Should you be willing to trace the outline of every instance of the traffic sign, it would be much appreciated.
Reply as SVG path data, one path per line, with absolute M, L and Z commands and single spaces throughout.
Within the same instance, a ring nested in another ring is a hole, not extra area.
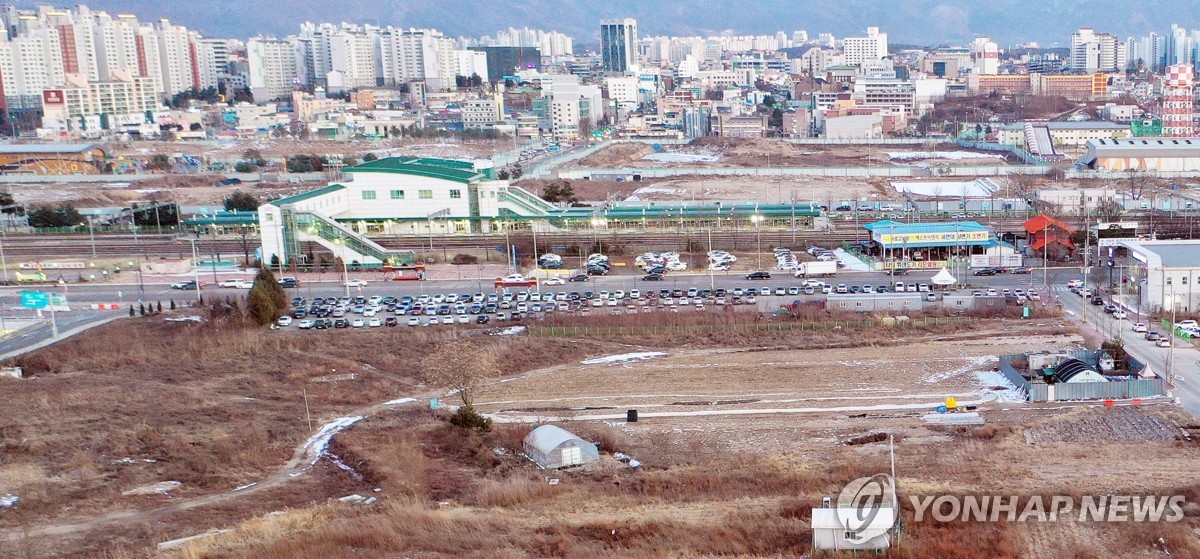
M 21 294 L 21 303 L 24 308 L 39 309 L 46 308 L 49 304 L 50 300 L 49 293 L 41 291 L 23 291 Z

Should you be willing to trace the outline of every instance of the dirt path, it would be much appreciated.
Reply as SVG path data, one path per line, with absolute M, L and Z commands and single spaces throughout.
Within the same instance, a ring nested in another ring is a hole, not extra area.
M 295 448 L 290 460 L 269 476 L 259 481 L 228 492 L 212 494 L 183 500 L 159 507 L 145 510 L 110 512 L 82 521 L 46 525 L 31 529 L 7 530 L 0 533 L 0 541 L 15 541 L 25 538 L 66 535 L 91 530 L 114 523 L 152 521 L 166 514 L 180 512 L 206 506 L 219 504 L 279 486 L 311 469 L 323 454 L 328 443 L 334 435 L 358 421 L 387 410 L 393 410 L 401 406 L 415 403 L 425 396 L 418 396 L 414 399 L 399 403 L 381 403 L 357 409 L 332 422 L 324 424 L 318 431 Z M 345 421 L 351 418 L 358 418 L 351 421 Z
M 312 468 L 324 453 L 325 448 L 333 436 L 361 420 L 383 412 L 425 401 L 436 394 L 431 392 L 398 399 L 359 408 L 346 413 L 339 418 L 324 424 L 311 436 L 295 448 L 289 461 L 265 478 L 230 491 L 185 499 L 153 509 L 109 512 L 84 520 L 46 525 L 31 529 L 13 529 L 0 531 L 0 542 L 18 541 L 27 538 L 68 535 L 93 530 L 107 525 L 119 523 L 153 521 L 165 515 L 223 503 L 283 485 Z M 527 372 L 522 375 L 536 375 L 553 367 L 548 367 Z M 505 382 L 506 379 L 498 379 L 491 384 Z

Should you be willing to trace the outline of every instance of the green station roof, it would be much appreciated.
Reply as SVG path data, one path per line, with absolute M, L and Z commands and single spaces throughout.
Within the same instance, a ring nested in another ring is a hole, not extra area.
M 268 202 L 272 205 L 279 206 L 301 202 L 307 200 L 335 192 L 346 188 L 339 184 L 333 184 L 321 188 L 291 196 Z
M 389 173 L 421 176 L 469 184 L 484 177 L 483 173 L 475 172 L 473 163 L 461 161 L 431 158 L 411 158 L 391 157 L 365 163 L 345 169 L 345 172 L 356 173 Z

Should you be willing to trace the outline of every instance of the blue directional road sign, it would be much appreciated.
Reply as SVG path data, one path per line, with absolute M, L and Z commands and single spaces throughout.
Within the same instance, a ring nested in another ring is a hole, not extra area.
M 26 308 L 37 309 L 46 308 L 49 304 L 49 293 L 40 291 L 24 291 L 20 293 L 22 306 Z

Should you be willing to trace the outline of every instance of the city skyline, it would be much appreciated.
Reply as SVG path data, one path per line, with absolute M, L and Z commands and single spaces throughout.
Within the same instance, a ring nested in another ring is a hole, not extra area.
M 250 4 L 228 0 L 212 0 L 202 9 L 191 3 L 111 0 L 88 3 L 93 9 L 132 14 L 149 21 L 167 18 L 212 37 L 237 38 L 290 34 L 304 21 L 321 22 L 343 21 L 384 26 L 437 28 L 450 36 L 480 37 L 508 27 L 528 27 L 562 31 L 582 45 L 599 43 L 598 20 L 631 16 L 639 21 L 641 36 L 673 35 L 678 36 L 733 34 L 738 35 L 769 34 L 803 29 L 812 34 L 831 33 L 839 37 L 876 25 L 892 35 L 892 42 L 927 46 L 968 41 L 975 35 L 988 35 L 1005 48 L 1021 43 L 1036 42 L 1043 46 L 1068 47 L 1072 30 L 1081 27 L 1094 27 L 1121 37 L 1166 31 L 1173 22 L 1185 27 L 1200 27 L 1200 19 L 1191 13 L 1192 4 L 1178 0 L 1153 0 L 1132 5 L 1114 0 L 1102 0 L 1085 5 L 1055 1 L 1033 6 L 1012 0 L 947 2 L 919 0 L 887 5 L 859 0 L 814 9 L 816 2 L 784 2 L 773 0 L 756 3 L 756 10 L 727 11 L 718 3 L 705 0 L 686 3 L 670 0 L 649 6 L 630 2 L 611 2 L 602 7 L 568 5 L 537 0 L 518 3 L 468 2 L 451 5 L 421 0 L 411 2 L 351 0 L 340 4 L 341 10 L 330 11 L 323 2 L 266 0 Z M 35 2 L 15 2 L 22 9 L 34 8 Z M 460 10 L 470 11 L 478 17 L 459 18 Z

